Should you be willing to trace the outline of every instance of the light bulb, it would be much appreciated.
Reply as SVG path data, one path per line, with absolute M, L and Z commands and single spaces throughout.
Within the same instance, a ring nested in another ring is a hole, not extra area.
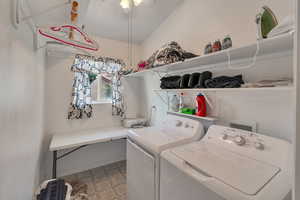
M 123 9 L 130 9 L 130 0 L 121 0 L 120 4 Z

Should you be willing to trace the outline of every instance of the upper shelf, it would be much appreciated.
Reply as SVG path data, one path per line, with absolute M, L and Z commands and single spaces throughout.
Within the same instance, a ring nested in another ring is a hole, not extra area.
M 167 73 L 179 71 L 184 70 L 191 70 L 194 68 L 200 68 L 198 67 L 213 65 L 226 62 L 228 61 L 228 59 L 226 51 L 230 51 L 231 59 L 235 61 L 239 60 L 252 58 L 254 55 L 257 47 L 256 43 L 250 45 L 237 48 L 233 48 L 226 50 L 221 51 L 189 59 L 183 62 L 178 62 L 167 65 L 162 66 L 141 71 L 126 75 L 125 77 L 142 77 L 145 73 L 153 71 L 156 72 Z M 260 50 L 258 56 L 264 56 L 270 54 L 278 53 L 282 52 L 291 51 L 293 48 L 293 34 L 287 33 L 276 37 L 265 39 L 259 42 Z
M 255 91 L 259 91 L 263 92 L 270 91 L 287 91 L 289 92 L 294 90 L 295 88 L 292 86 L 278 86 L 276 87 L 270 87 L 252 88 L 202 88 L 184 89 L 155 89 L 152 91 L 157 92 L 171 92 L 180 93 L 185 92 L 189 93 L 196 92 L 239 92 L 246 91 L 244 92 Z

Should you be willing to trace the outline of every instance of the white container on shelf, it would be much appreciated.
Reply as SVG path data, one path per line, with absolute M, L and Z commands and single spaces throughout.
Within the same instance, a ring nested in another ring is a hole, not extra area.
M 180 102 L 179 97 L 178 99 L 177 95 L 173 95 L 173 96 L 170 103 L 170 110 L 173 112 L 179 112 Z

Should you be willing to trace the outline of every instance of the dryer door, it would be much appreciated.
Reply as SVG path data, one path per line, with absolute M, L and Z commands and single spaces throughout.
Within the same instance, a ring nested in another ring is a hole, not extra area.
M 153 156 L 146 152 L 140 147 L 134 143 L 127 139 L 127 193 L 128 191 L 127 198 L 129 200 L 155 200 L 155 159 Z

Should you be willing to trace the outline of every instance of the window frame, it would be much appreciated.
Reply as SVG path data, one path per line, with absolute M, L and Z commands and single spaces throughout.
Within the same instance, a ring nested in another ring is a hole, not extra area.
M 103 104 L 112 104 L 112 99 L 108 100 L 109 99 L 105 99 L 101 97 L 102 95 L 101 96 L 102 82 L 102 78 L 101 80 L 102 76 L 101 73 L 96 77 L 98 78 L 94 81 L 97 81 L 97 87 L 96 87 L 97 89 L 96 100 L 92 100 L 92 105 Z M 112 86 L 112 83 L 111 84 Z

